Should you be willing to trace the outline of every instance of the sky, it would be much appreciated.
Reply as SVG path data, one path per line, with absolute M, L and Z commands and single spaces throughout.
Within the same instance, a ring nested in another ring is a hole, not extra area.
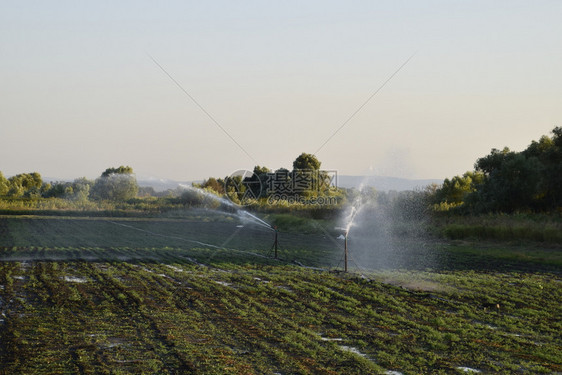
M 442 179 L 472 170 L 475 160 L 504 145 L 518 152 L 562 123 L 562 1 L 247 1 L 94 1 L 0 1 L 0 169 L 6 176 L 35 171 L 52 178 L 98 177 L 106 168 L 131 165 L 139 178 L 157 178 L 190 181 L 223 176 L 258 164 L 272 169 L 289 168 L 301 152 L 315 153 L 324 168 L 345 175 L 378 175 L 419 179 Z M 338 133 L 318 151 L 319 147 L 341 127 Z M 347 122 L 354 112 L 372 96 L 370 100 Z

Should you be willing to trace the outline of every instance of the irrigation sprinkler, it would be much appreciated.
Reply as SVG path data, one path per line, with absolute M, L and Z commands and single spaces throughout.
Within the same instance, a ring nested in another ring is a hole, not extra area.
M 274 254 L 275 259 L 278 259 L 278 230 L 277 226 L 273 226 L 272 228 L 274 229 L 274 241 L 273 246 L 275 253 Z
M 349 232 L 345 231 L 344 236 L 344 272 L 346 272 L 347 274 L 348 268 L 348 248 L 347 243 L 348 233 Z
M 335 228 L 336 230 L 340 230 L 344 232 L 343 233 L 342 235 L 344 240 L 344 272 L 347 272 L 348 270 L 348 243 L 347 245 L 348 233 L 349 232 L 348 228 L 336 227 Z

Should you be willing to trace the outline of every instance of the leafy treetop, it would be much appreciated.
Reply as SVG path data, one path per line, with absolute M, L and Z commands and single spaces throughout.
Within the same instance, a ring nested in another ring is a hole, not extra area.
M 101 175 L 101 177 L 109 177 L 110 175 L 119 174 L 125 174 L 129 175 L 133 174 L 133 170 L 132 167 L 128 166 L 121 166 L 117 168 L 107 168 Z
M 315 155 L 302 152 L 296 159 L 293 163 L 293 170 L 320 170 L 321 162 L 317 159 Z

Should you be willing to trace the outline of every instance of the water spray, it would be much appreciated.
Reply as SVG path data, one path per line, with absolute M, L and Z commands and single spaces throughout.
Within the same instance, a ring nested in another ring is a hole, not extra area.
M 234 211 L 234 215 L 243 220 L 249 220 L 255 224 L 274 231 L 275 230 L 273 226 L 255 215 L 243 209 L 238 205 L 231 201 L 225 198 L 216 195 L 206 190 L 183 184 L 179 184 L 180 187 L 188 191 L 190 191 L 196 194 L 201 194 L 201 195 L 227 207 Z
M 251 218 L 250 220 L 254 222 L 256 224 L 276 232 L 276 227 L 275 227 L 263 220 L 247 211 L 239 209 L 238 210 L 238 214 L 240 218 L 242 214 Z
M 243 209 L 238 205 L 231 201 L 223 197 L 218 196 L 208 191 L 202 189 L 187 185 L 180 184 L 181 187 L 196 194 L 200 194 L 204 197 L 212 200 L 227 207 L 234 212 L 224 212 L 227 214 L 238 218 L 243 222 L 249 222 L 260 227 L 265 228 L 274 232 L 274 241 L 272 249 L 275 249 L 275 259 L 278 259 L 278 231 L 277 226 L 272 225 L 255 215 Z
M 339 238 L 344 240 L 344 272 L 348 272 L 348 257 L 349 253 L 348 248 L 348 237 L 352 228 L 353 228 L 355 219 L 360 212 L 365 206 L 362 195 L 362 191 L 365 185 L 361 184 L 359 188 L 359 194 L 354 200 L 351 205 L 349 213 L 345 219 L 345 227 L 335 227 L 335 229 L 343 232 Z

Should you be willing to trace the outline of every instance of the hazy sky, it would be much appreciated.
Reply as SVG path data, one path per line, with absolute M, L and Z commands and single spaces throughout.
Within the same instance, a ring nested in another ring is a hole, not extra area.
M 292 166 L 292 161 L 302 152 L 314 152 L 414 52 L 415 56 L 317 155 L 323 167 L 344 174 L 373 174 L 413 178 L 445 178 L 471 170 L 476 159 L 503 145 L 518 151 L 562 123 L 562 1 L 317 1 L 90 1 L 0 1 L 0 170 L 6 175 L 36 171 L 44 176 L 66 178 L 99 176 L 108 166 L 131 165 L 139 176 L 191 180 L 227 175 L 238 169 L 252 168 L 256 163 L 235 145 L 148 57 L 153 56 L 237 141 L 259 164 L 274 169 Z

